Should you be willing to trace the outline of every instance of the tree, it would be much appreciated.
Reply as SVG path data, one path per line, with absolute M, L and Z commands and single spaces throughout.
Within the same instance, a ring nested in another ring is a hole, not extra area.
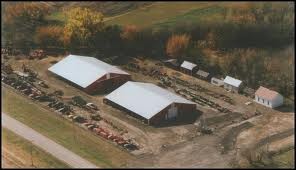
M 139 32 L 140 31 L 139 28 L 138 28 L 134 25 L 129 25 L 125 26 L 121 34 L 120 35 L 122 39 L 129 40 L 134 40 Z
M 33 39 L 30 37 L 33 37 L 37 27 L 45 23 L 44 16 L 49 13 L 51 9 L 50 5 L 38 2 L 22 2 L 12 3 L 6 2 L 2 4 L 4 5 L 3 22 L 4 20 L 2 33 L 4 34 L 4 44 L 8 43 L 13 45 L 13 47 L 20 48 L 31 48 L 33 44 Z
M 182 34 L 184 35 L 173 35 L 168 39 L 166 47 L 166 51 L 167 55 L 171 57 L 171 58 L 175 58 L 179 59 L 184 56 L 189 45 L 190 40 L 190 36 L 186 34 Z
M 63 34 L 63 27 L 57 26 L 48 26 L 44 27 L 39 27 L 36 32 L 35 39 L 37 44 L 42 47 L 61 47 L 63 44 L 62 40 Z
M 72 9 L 66 13 L 68 19 L 64 30 L 64 39 L 65 45 L 71 45 L 69 46 L 77 45 L 88 46 L 93 45 L 95 44 L 94 39 L 94 38 L 98 32 L 102 31 L 104 27 L 103 18 L 103 14 L 86 8 L 77 7 Z
M 133 25 L 128 25 L 124 27 L 120 35 L 121 38 L 124 42 L 125 51 L 127 55 L 135 55 L 137 54 L 139 49 L 138 47 L 140 47 L 138 43 L 139 38 L 140 34 L 140 29 Z

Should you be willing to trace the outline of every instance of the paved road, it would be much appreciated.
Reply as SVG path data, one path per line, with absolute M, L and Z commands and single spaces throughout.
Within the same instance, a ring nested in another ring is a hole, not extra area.
M 11 117 L 4 113 L 2 113 L 2 126 L 10 130 L 26 139 L 30 141 L 35 145 L 43 149 L 58 159 L 66 163 L 70 166 L 74 168 L 100 168 L 84 159 L 72 152 L 60 145 L 48 138 L 39 133 L 27 126 Z

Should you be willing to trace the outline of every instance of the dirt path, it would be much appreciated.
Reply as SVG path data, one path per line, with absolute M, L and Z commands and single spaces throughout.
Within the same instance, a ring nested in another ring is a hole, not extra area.
M 10 130 L 26 139 L 30 141 L 35 145 L 43 149 L 60 160 L 75 168 L 98 168 L 98 167 L 84 159 L 72 152 L 67 149 L 44 136 L 27 126 L 20 122 L 12 118 L 6 114 L 2 112 L 2 126 Z

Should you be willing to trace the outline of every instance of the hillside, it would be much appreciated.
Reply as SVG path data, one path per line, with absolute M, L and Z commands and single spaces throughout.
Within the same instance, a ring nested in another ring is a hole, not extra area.
M 66 11 L 71 8 L 76 7 L 83 7 L 92 9 L 98 11 L 102 12 L 105 16 L 110 17 L 115 15 L 119 15 L 136 9 L 143 6 L 151 5 L 153 3 L 151 2 L 141 2 L 143 1 L 137 2 L 104 2 L 96 1 L 92 2 L 86 1 L 88 2 L 52 2 L 53 6 L 55 6 L 56 7 L 55 12 L 48 16 L 48 19 L 51 20 L 65 21 L 66 19 L 64 15 L 63 16 L 63 11 Z
M 215 23 L 223 22 L 233 20 L 238 18 L 242 13 L 250 11 L 252 6 L 253 5 L 258 7 L 263 5 L 263 3 L 255 3 L 257 4 L 246 2 L 187 2 L 186 3 L 180 2 L 172 2 L 168 3 L 164 2 L 156 2 L 151 5 L 146 7 L 136 9 L 124 14 L 121 14 L 117 17 L 107 18 L 106 24 L 135 25 L 139 27 L 154 27 L 173 26 L 185 24 L 193 24 L 206 22 Z M 283 4 L 278 2 L 272 2 L 274 8 L 282 7 Z

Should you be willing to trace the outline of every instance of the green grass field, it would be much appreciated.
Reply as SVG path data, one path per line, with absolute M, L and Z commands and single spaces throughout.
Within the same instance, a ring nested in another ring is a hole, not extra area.
M 32 157 L 34 166 L 40 168 L 70 168 L 68 165 L 57 159 L 45 151 L 35 146 L 30 142 L 23 138 L 17 135 L 8 129 L 2 128 L 2 146 L 10 152 L 11 152 L 24 160 L 26 160 L 27 165 L 31 165 L 30 157 L 28 157 L 31 153 L 31 148 L 32 150 Z
M 169 2 L 171 3 L 163 2 L 158 2 L 148 7 L 141 8 L 134 10 L 129 13 L 123 15 L 106 21 L 106 24 L 114 24 L 125 25 L 130 24 L 135 25 L 139 27 L 145 27 L 150 26 L 157 23 L 166 22 L 169 18 L 173 18 L 179 15 L 182 15 L 192 10 L 201 9 L 206 7 L 209 6 L 209 3 L 203 2 Z M 215 3 L 211 3 L 211 5 L 213 4 Z
M 272 159 L 274 163 L 275 164 L 280 168 L 290 168 L 295 167 L 294 154 L 295 150 L 293 149 L 292 149 L 288 151 L 280 154 L 273 157 Z
M 58 25 L 63 25 L 67 20 L 67 18 L 65 14 L 63 13 L 65 12 L 57 11 L 55 12 L 54 12 L 51 14 L 45 17 L 46 20 L 50 22 L 54 22 L 51 24 Z
M 17 94 L 6 87 L 2 87 L 2 105 L 3 111 L 16 119 L 53 140 L 77 154 L 95 164 L 101 167 L 122 167 L 129 160 L 133 158 L 132 155 L 120 149 L 116 146 L 101 139 L 88 131 L 85 130 L 78 127 L 72 123 L 56 115 L 56 113 L 48 111 L 34 103 L 30 100 L 24 97 Z
M 216 21 L 214 22 L 219 22 L 224 20 L 224 18 L 222 14 L 225 10 L 226 9 L 222 7 L 217 5 L 212 5 L 214 6 L 203 7 L 205 8 L 195 9 L 190 11 L 184 14 L 175 16 L 175 17 L 170 18 L 165 21 L 154 24 L 153 27 L 172 27 L 178 24 L 188 24 L 206 22 L 211 22 Z

